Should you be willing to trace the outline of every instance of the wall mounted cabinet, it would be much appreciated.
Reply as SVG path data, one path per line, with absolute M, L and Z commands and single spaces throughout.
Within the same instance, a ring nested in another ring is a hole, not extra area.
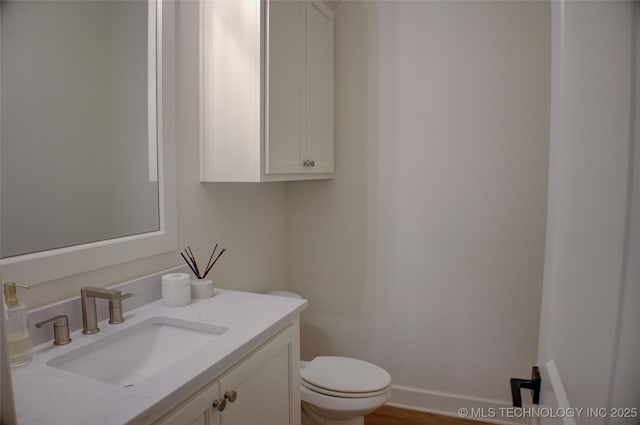
M 246 182 L 324 179 L 334 177 L 334 2 L 323 0 L 290 1 L 250 0 L 200 0 L 200 159 L 201 181 L 229 181 Z

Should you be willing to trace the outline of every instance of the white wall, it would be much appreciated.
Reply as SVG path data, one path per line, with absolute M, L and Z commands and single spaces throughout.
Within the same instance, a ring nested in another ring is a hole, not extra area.
M 549 111 L 550 24 L 549 5 L 543 2 L 347 2 L 338 3 L 336 29 L 336 177 L 333 181 L 292 183 L 287 188 L 287 279 L 289 288 L 310 299 L 310 307 L 302 316 L 302 358 L 322 354 L 348 355 L 370 360 L 390 371 L 394 384 L 489 399 L 510 400 L 509 376 L 528 376 L 536 358 L 545 226 Z
M 179 249 L 189 245 L 205 263 L 215 241 L 228 249 L 211 273 L 217 287 L 235 289 L 265 291 L 284 287 L 286 276 L 286 218 L 285 187 L 283 183 L 261 184 L 204 184 L 199 182 L 198 159 L 198 64 L 198 38 L 197 1 L 187 0 L 176 4 L 176 139 L 178 219 Z M 106 286 L 184 263 L 177 252 L 157 256 L 37 285 L 22 294 L 20 299 L 32 308 L 79 294 L 79 289 L 86 285 Z
M 640 407 L 640 369 L 637 364 L 638 355 L 637 328 L 640 306 L 637 257 L 639 216 L 638 169 L 633 170 L 634 138 L 634 90 L 634 6 L 632 2 L 558 2 L 553 4 L 553 81 L 548 223 L 539 358 L 541 366 L 555 365 L 570 405 L 574 407 Z M 637 419 L 582 418 L 577 423 L 608 424 L 637 423 Z M 556 395 L 561 393 L 555 385 Z

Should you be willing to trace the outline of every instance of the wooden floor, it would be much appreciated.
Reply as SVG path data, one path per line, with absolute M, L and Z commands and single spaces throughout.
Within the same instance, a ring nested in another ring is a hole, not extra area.
M 387 406 L 383 406 L 375 412 L 365 417 L 365 425 L 486 425 L 486 423 L 448 416 L 439 415 Z

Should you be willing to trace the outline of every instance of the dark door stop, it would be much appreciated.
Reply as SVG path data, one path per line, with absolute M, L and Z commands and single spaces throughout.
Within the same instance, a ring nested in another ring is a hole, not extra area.
M 510 378 L 510 380 L 512 399 L 514 407 L 522 407 L 521 389 L 523 388 L 532 390 L 532 399 L 533 404 L 539 404 L 541 380 L 539 369 L 536 365 L 532 367 L 531 379 Z

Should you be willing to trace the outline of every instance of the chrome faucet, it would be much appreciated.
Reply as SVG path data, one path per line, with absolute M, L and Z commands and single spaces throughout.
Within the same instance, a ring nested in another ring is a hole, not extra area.
M 122 311 L 122 306 L 121 301 L 134 295 L 132 294 L 122 294 L 120 290 L 114 290 L 102 288 L 90 287 L 85 287 L 81 289 L 81 298 L 83 325 L 83 334 L 93 334 L 99 332 L 97 324 L 96 298 L 101 298 L 109 301 L 109 323 L 114 324 L 124 323 Z

